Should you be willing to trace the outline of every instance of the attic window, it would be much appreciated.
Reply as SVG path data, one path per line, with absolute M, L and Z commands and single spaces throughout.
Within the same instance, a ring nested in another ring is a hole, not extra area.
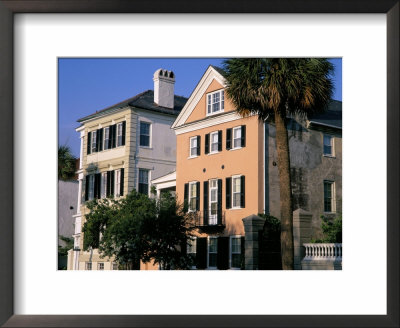
M 215 114 L 224 111 L 224 91 L 223 89 L 221 90 L 207 94 L 207 116 Z
M 174 78 L 174 73 L 171 71 L 169 76 L 170 78 Z

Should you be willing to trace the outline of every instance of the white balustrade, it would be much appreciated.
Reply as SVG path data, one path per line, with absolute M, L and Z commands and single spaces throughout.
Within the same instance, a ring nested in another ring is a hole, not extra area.
M 334 260 L 341 261 L 342 255 L 342 243 L 308 243 L 303 245 L 305 249 L 305 255 L 304 260 Z

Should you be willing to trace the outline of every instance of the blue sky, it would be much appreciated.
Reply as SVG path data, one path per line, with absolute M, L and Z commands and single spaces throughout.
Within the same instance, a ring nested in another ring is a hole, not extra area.
M 173 71 L 176 77 L 175 94 L 182 96 L 189 97 L 198 82 L 209 65 L 222 66 L 223 58 L 144 58 L 95 58 L 82 59 L 78 58 L 59 58 L 58 93 L 59 145 L 69 145 L 74 155 L 78 157 L 80 144 L 79 136 L 75 129 L 79 126 L 78 119 L 126 99 L 146 90 L 153 89 L 153 74 L 157 69 L 162 68 Z M 333 78 L 335 88 L 333 98 L 342 101 L 342 59 L 330 59 L 335 67 Z

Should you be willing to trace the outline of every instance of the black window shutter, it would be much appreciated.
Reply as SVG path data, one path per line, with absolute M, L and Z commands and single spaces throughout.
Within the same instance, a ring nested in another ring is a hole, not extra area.
M 98 132 L 99 132 L 98 137 L 97 143 L 98 145 L 98 151 L 102 151 L 103 149 L 103 129 L 99 129 Z
M 110 172 L 111 176 L 111 184 L 110 188 L 111 190 L 111 194 L 114 195 L 115 193 L 114 187 L 115 181 L 115 172 L 114 170 Z
M 226 209 L 230 209 L 231 207 L 232 199 L 231 201 L 232 193 L 232 179 L 231 177 L 227 177 L 226 180 Z
M 232 148 L 232 128 L 230 128 L 226 130 L 226 149 L 229 150 Z
M 245 238 L 243 235 L 241 238 L 241 268 L 242 270 L 245 269 Z
M 126 121 L 123 121 L 122 124 L 122 144 L 124 147 L 125 143 L 126 127 Z
M 106 191 L 107 197 L 109 197 L 111 193 L 111 171 L 107 171 L 107 176 Z
M 96 148 L 95 146 L 96 152 L 99 152 L 100 150 L 100 129 L 99 129 L 95 131 L 96 135 Z
M 109 126 L 109 130 L 108 141 L 108 149 L 111 149 L 112 147 L 112 126 Z
M 203 184 L 203 225 L 208 225 L 208 218 L 209 204 L 208 195 L 209 189 L 209 185 L 208 181 L 204 181 Z
M 220 270 L 225 270 L 229 269 L 229 244 L 230 238 L 228 237 L 218 237 L 217 242 L 217 268 Z
M 89 189 L 89 175 L 86 176 L 85 187 L 85 201 L 88 201 Z
M 243 125 L 241 127 L 241 147 L 245 147 L 246 145 L 246 127 L 247 126 Z
M 189 183 L 185 183 L 184 188 L 184 211 L 187 212 L 188 212 L 189 206 Z
M 206 134 L 205 137 L 205 154 L 208 154 L 209 152 L 209 145 L 210 139 L 209 141 L 210 137 L 210 134 Z
M 197 136 L 197 156 L 200 156 L 201 142 L 201 136 Z
M 219 130 L 218 133 L 218 151 L 222 151 L 222 130 Z
M 196 211 L 199 211 L 200 209 L 200 182 L 197 182 L 196 185 Z
M 206 269 L 207 265 L 207 238 L 197 238 L 196 245 L 196 267 L 199 269 Z
M 240 206 L 241 208 L 245 208 L 245 176 L 241 176 L 241 182 L 240 189 L 241 187 L 240 196 Z
M 99 197 L 100 199 L 100 174 L 95 174 L 94 177 L 94 198 L 98 199 Z
M 218 179 L 218 190 L 217 199 L 218 203 L 217 208 L 217 218 L 218 224 L 222 224 L 222 179 Z
M 88 132 L 87 143 L 87 154 L 90 154 L 91 152 L 91 132 Z
M 123 196 L 124 188 L 124 168 L 121 168 L 120 173 L 120 196 Z
M 111 126 L 112 130 L 111 138 L 112 140 L 111 148 L 115 148 L 116 146 L 116 126 L 115 124 Z

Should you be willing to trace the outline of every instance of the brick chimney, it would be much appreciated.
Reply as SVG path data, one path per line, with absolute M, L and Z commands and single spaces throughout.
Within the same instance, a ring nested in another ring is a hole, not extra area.
M 158 69 L 154 74 L 153 78 L 154 84 L 154 101 L 157 105 L 168 108 L 174 108 L 174 92 L 175 76 L 173 72 L 162 69 Z

